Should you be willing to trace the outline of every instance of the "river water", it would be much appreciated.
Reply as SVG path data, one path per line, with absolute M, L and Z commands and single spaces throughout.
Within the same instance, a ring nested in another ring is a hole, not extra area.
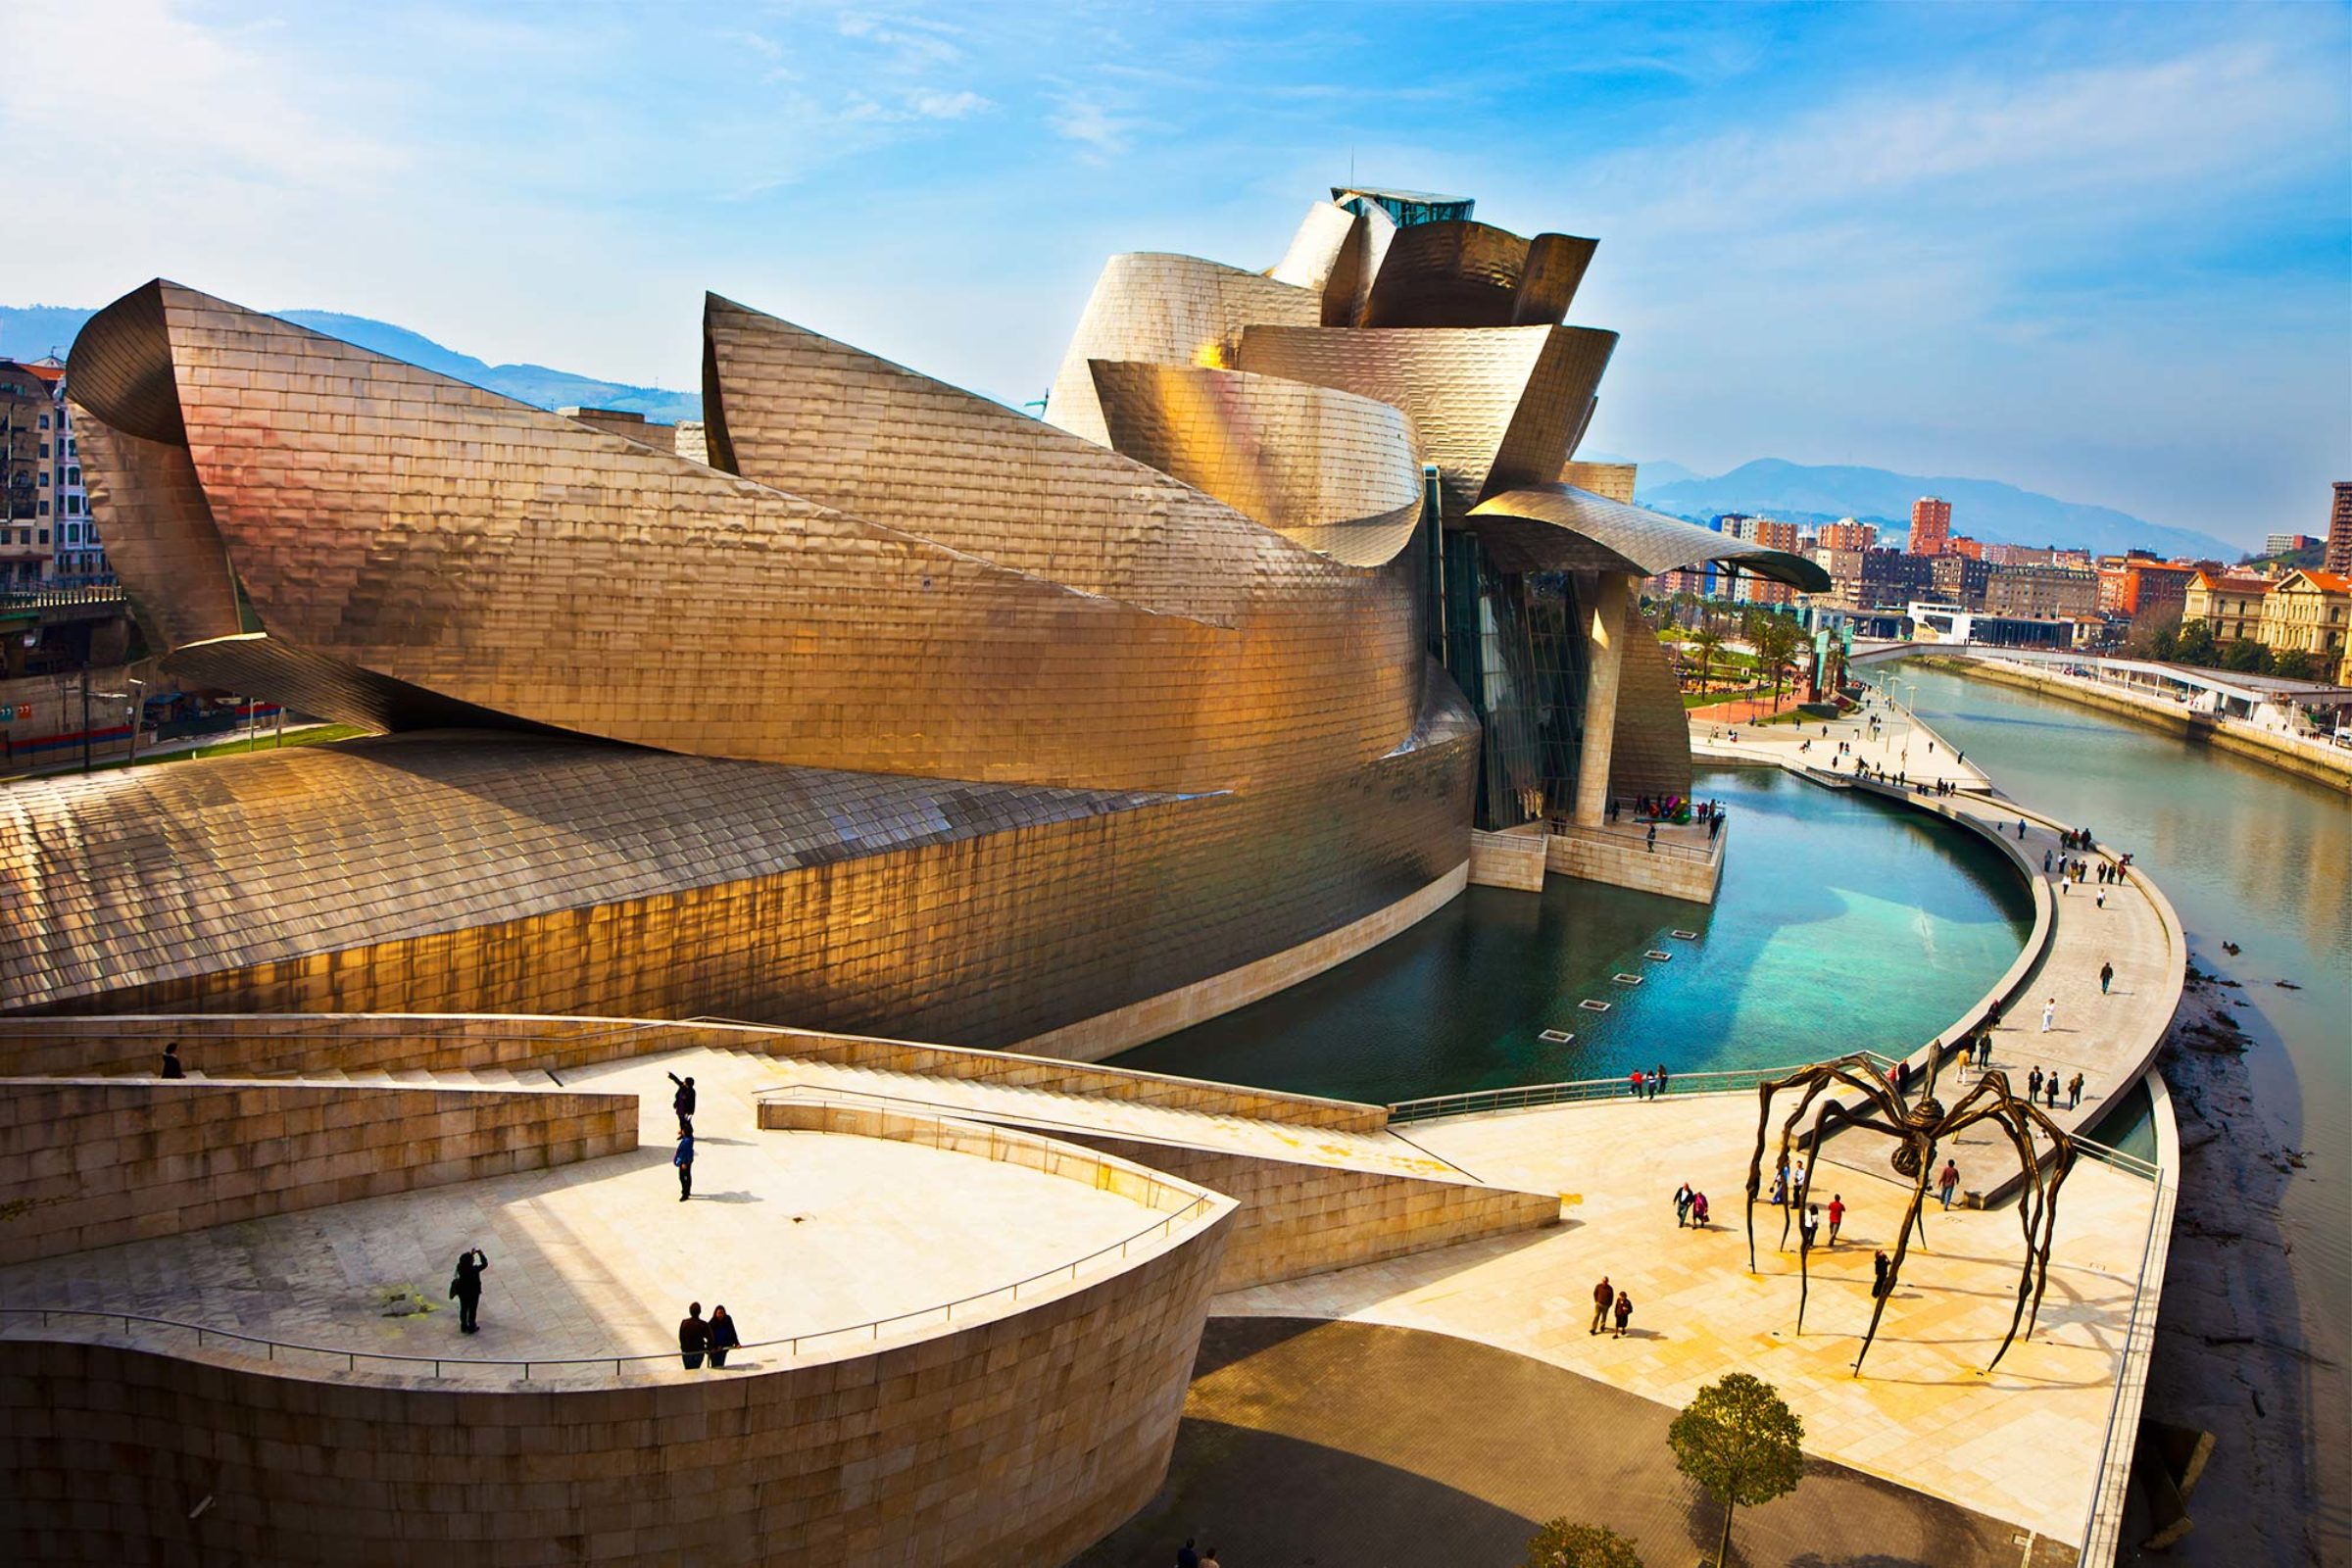
M 2340 1333 L 2352 1296 L 2352 805 L 2343 794 L 2224 752 L 2174 738 L 2054 699 L 1942 671 L 1903 666 L 1892 672 L 1924 722 L 1984 767 L 1998 787 L 2023 802 L 2092 830 L 2101 842 L 2132 853 L 2174 903 L 2198 966 L 2240 984 L 2237 1017 L 2256 1043 L 2247 1060 L 2257 1103 L 2308 1162 L 2287 1188 L 2280 1212 L 2308 1310 Z
M 2031 906 L 2012 868 L 1975 835 L 1867 795 L 1831 791 L 1771 768 L 1701 769 L 1696 791 L 1726 802 L 1731 839 L 1719 900 L 1712 907 L 1554 876 L 1540 894 L 1478 887 L 1372 952 L 1261 1003 L 1120 1055 L 1115 1064 L 1378 1102 L 1489 1087 L 1625 1075 L 1664 1063 L 1672 1073 L 1792 1064 L 1862 1048 L 1903 1054 L 1958 1018 L 2013 962 L 2031 929 Z M 1573 1034 L 1571 1041 L 1544 1041 L 1544 1030 Z

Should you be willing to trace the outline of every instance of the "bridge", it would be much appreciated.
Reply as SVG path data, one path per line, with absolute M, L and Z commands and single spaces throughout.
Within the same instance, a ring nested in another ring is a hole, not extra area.
M 1866 642 L 1857 638 L 1848 664 L 1857 668 L 1887 664 L 1920 654 L 2006 661 L 2034 665 L 2149 697 L 2170 700 L 2189 710 L 2229 717 L 2259 719 L 2288 707 L 2339 710 L 2352 707 L 2352 686 L 2215 669 L 2142 659 L 2088 654 L 2081 651 L 2025 649 L 1971 642 Z

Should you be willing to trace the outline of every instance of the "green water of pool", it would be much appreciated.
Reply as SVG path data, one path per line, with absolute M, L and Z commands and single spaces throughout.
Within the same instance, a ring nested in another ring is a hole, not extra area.
M 1257 1004 L 1119 1055 L 1113 1064 L 1376 1102 L 1502 1086 L 1620 1076 L 1664 1064 L 1670 1073 L 1794 1064 L 1863 1048 L 1903 1054 L 1948 1026 L 1988 990 L 2017 957 L 2031 929 L 2031 900 L 1999 854 L 1965 831 L 1869 797 L 1827 789 L 1773 769 L 1701 768 L 1695 791 L 1725 803 L 1731 839 L 1718 900 L 1713 907 L 1554 876 L 1541 894 L 1474 887 L 1416 926 L 1355 959 Z

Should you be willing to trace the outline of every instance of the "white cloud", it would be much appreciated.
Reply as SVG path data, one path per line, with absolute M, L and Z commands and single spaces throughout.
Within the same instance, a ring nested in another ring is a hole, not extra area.
M 1057 99 L 1057 107 L 1049 117 L 1049 122 L 1055 134 L 1086 149 L 1080 156 L 1089 163 L 1102 163 L 1126 154 L 1147 122 L 1139 117 L 1123 113 L 1102 94 L 1072 93 Z

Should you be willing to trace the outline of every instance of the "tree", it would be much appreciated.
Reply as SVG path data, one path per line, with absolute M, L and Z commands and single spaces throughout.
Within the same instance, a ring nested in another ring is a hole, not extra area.
M 2271 672 L 2284 678 L 2306 680 L 2321 678 L 2327 671 L 2318 657 L 2306 650 L 2285 650 L 2275 654 Z
M 1523 1568 L 1644 1568 L 1632 1543 L 1603 1527 L 1571 1524 L 1563 1517 L 1548 1521 L 1531 1541 Z
M 1690 645 L 1698 652 L 1700 663 L 1700 678 L 1699 689 L 1703 692 L 1710 688 L 1713 659 L 1724 643 L 1721 634 L 1710 624 L 1703 624 L 1690 637 Z
M 1760 673 L 1768 673 L 1772 678 L 1774 706 L 1778 706 L 1784 679 L 1792 666 L 1801 636 L 1794 622 L 1782 616 L 1768 614 L 1761 617 L 1752 638 Z
M 2203 618 L 2183 620 L 2179 630 L 2176 645 L 2176 657 L 2180 662 L 2209 667 L 2216 664 L 2220 654 L 2212 624 Z
M 2263 674 L 2272 672 L 2274 662 L 2272 652 L 2264 645 L 2254 640 L 2240 637 L 2232 640 L 2221 648 L 2218 666 L 2233 672 Z
M 1732 1373 L 1702 1390 L 1670 1426 L 1668 1441 L 1680 1468 L 1725 1504 L 1725 1515 L 1715 1568 L 1723 1568 L 1728 1554 L 1733 1512 L 1737 1505 L 1757 1506 L 1794 1491 L 1802 1475 L 1802 1423 L 1770 1385 L 1746 1373 Z
M 2125 640 L 2126 652 L 2136 656 L 2169 661 L 2177 648 L 2181 612 L 2179 605 L 2165 605 L 2133 616 Z

